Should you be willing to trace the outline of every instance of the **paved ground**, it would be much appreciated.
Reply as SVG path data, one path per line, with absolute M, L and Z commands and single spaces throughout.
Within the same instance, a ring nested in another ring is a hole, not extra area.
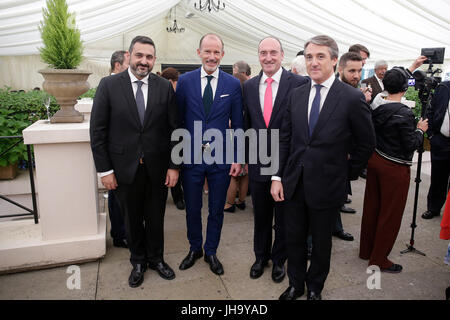
M 67 267 L 25 272 L 0 276 L 0 299 L 83 299 L 87 300 L 136 299 L 184 300 L 227 299 L 239 300 L 244 299 L 266 300 L 277 299 L 288 285 L 288 278 L 279 284 L 273 283 L 270 276 L 271 268 L 267 268 L 261 279 L 253 280 L 249 278 L 249 270 L 254 258 L 252 249 L 253 229 L 253 221 L 251 201 L 247 198 L 247 210 L 234 213 L 226 213 L 218 255 L 224 266 L 224 276 L 215 276 L 203 260 L 198 260 L 194 267 L 182 272 L 177 267 L 188 251 L 188 242 L 186 238 L 185 212 L 177 210 L 169 196 L 166 213 L 165 234 L 165 260 L 176 271 L 176 278 L 170 281 L 162 280 L 154 270 L 146 271 L 144 285 L 135 289 L 129 288 L 127 280 L 131 269 L 128 250 L 113 247 L 108 234 L 106 257 L 97 261 L 79 265 L 81 274 L 81 289 L 67 289 L 67 281 L 71 274 L 67 273 Z M 381 273 L 381 289 L 368 290 L 367 281 L 370 274 L 366 273 L 367 262 L 358 258 L 360 228 L 365 181 L 361 179 L 352 183 L 353 191 L 353 201 L 350 206 L 358 210 L 356 214 L 341 214 L 345 230 L 355 235 L 355 241 L 349 242 L 334 238 L 332 252 L 331 269 L 322 294 L 324 299 L 349 300 L 443 300 L 445 288 L 450 286 L 450 266 L 445 265 L 443 261 L 449 241 L 439 239 L 440 219 L 424 220 L 419 217 L 425 209 L 427 192 L 429 184 L 429 164 L 425 163 L 420 188 L 415 247 L 425 253 L 426 257 L 412 253 L 401 255 L 400 251 L 405 249 L 410 240 L 413 207 L 415 170 L 412 175 L 409 197 L 398 238 L 390 257 L 392 261 L 403 265 L 403 272 L 396 275 Z M 208 200 L 205 194 L 204 203 Z

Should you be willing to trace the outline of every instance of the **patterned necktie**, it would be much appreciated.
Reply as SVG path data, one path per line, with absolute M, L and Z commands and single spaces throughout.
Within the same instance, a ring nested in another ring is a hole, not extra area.
M 144 83 L 145 82 L 140 81 L 136 81 L 136 82 L 138 86 L 136 94 L 136 102 L 139 115 L 142 126 L 144 122 L 145 110 L 145 102 L 143 93 L 141 88 Z
M 311 137 L 318 119 L 320 110 L 320 103 L 321 99 L 320 90 L 323 86 L 319 84 L 315 84 L 317 85 L 314 85 L 316 89 L 316 94 L 312 103 L 309 120 L 309 133 L 310 137 Z
M 268 78 L 265 80 L 267 83 L 267 85 L 264 98 L 264 106 L 263 115 L 267 128 L 269 124 L 273 108 L 273 104 L 272 87 L 271 85 L 274 80 L 272 78 Z
M 210 75 L 206 76 L 206 77 L 208 81 L 203 94 L 203 103 L 206 117 L 208 116 L 213 102 L 213 93 L 211 85 L 211 81 L 213 77 L 213 76 Z

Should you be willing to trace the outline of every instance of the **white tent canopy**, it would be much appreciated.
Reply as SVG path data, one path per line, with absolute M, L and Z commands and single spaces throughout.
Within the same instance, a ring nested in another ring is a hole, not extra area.
M 360 43 L 369 48 L 371 56 L 367 66 L 371 67 L 379 59 L 387 60 L 391 65 L 408 65 L 421 54 L 419 49 L 429 47 L 446 47 L 446 67 L 450 61 L 450 0 L 380 0 L 376 1 L 350 0 L 331 1 L 323 0 L 283 0 L 279 1 L 259 0 L 238 1 L 234 0 L 223 0 L 226 9 L 218 12 L 200 12 L 194 8 L 195 0 L 98 0 L 94 1 L 80 0 L 67 0 L 70 11 L 76 14 L 77 24 L 84 42 L 86 58 L 81 67 L 90 70 L 94 73 L 89 80 L 92 86 L 96 86 L 100 78 L 108 74 L 109 59 L 113 51 L 127 48 L 132 38 L 139 34 L 150 36 L 155 41 L 158 59 L 155 71 L 159 70 L 161 63 L 199 63 L 196 51 L 200 37 L 210 31 L 221 35 L 225 44 L 225 54 L 222 64 L 232 64 L 238 60 L 246 60 L 252 67 L 252 74 L 259 72 L 257 53 L 258 42 L 267 35 L 273 35 L 281 40 L 285 53 L 284 62 L 287 66 L 310 37 L 320 34 L 327 34 L 337 41 L 341 53 L 345 53 L 350 45 Z M 39 60 L 38 49 L 42 45 L 38 27 L 45 1 L 19 0 L 3 0 L 0 4 L 0 86 L 6 85 L 16 88 L 20 87 L 27 89 L 41 85 L 42 79 L 37 70 L 46 66 Z M 165 27 L 172 26 L 175 17 L 179 26 L 187 30 L 183 33 L 168 33 Z

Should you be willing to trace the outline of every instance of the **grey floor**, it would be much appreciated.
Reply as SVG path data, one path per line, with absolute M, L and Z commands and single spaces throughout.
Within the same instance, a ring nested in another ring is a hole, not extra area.
M 133 289 L 129 287 L 127 279 L 131 269 L 128 250 L 114 247 L 108 233 L 106 256 L 94 262 L 80 264 L 81 289 L 68 289 L 67 283 L 71 274 L 67 272 L 67 266 L 0 276 L 0 299 L 75 299 L 98 300 L 122 299 L 181 300 L 229 299 L 238 300 L 250 299 L 261 300 L 277 299 L 289 284 L 287 278 L 281 283 L 277 284 L 271 281 L 271 268 L 266 268 L 262 277 L 256 280 L 250 279 L 249 270 L 253 262 L 253 216 L 250 196 L 247 200 L 247 210 L 233 213 L 226 213 L 218 255 L 224 266 L 225 273 L 221 276 L 214 275 L 204 261 L 200 260 L 190 269 L 181 272 L 177 267 L 188 251 L 188 242 L 186 238 L 185 211 L 177 211 L 169 195 L 166 212 L 165 229 L 165 260 L 176 271 L 176 278 L 170 281 L 164 280 L 154 271 L 150 270 L 145 273 L 145 280 L 141 287 Z M 426 207 L 426 195 L 429 184 L 429 175 L 423 173 L 419 199 L 417 224 L 414 247 L 426 253 L 426 257 L 412 253 L 401 255 L 400 251 L 404 250 L 410 239 L 413 207 L 415 171 L 412 170 L 410 192 L 399 235 L 390 256 L 392 261 L 403 265 L 403 272 L 399 274 L 381 274 L 381 289 L 368 289 L 367 284 L 370 275 L 366 272 L 367 262 L 358 258 L 358 253 L 365 180 L 361 179 L 352 183 L 353 194 L 351 207 L 357 210 L 357 214 L 341 214 L 345 230 L 355 236 L 355 241 L 349 242 L 334 238 L 332 252 L 331 269 L 322 294 L 324 299 L 332 300 L 443 300 L 445 288 L 450 286 L 450 267 L 443 262 L 449 241 L 439 239 L 440 219 L 424 220 L 419 217 Z M 203 222 L 207 221 L 205 206 L 203 212 Z M 204 205 L 208 196 L 204 195 Z

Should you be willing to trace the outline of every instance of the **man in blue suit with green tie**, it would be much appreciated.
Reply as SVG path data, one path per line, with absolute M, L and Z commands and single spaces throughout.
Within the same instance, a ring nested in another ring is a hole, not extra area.
M 184 161 L 182 168 L 182 181 L 185 192 L 187 235 L 190 245 L 190 250 L 179 266 L 180 270 L 184 270 L 193 266 L 196 260 L 203 256 L 203 248 L 205 252 L 204 260 L 210 265 L 211 272 L 220 275 L 224 273 L 223 267 L 216 255 L 217 249 L 219 244 L 224 215 L 223 210 L 226 199 L 226 195 L 230 180 L 230 175 L 237 176 L 241 173 L 241 165 L 236 162 L 236 154 L 231 155 L 232 163 L 227 162 L 226 141 L 231 138 L 225 131 L 230 128 L 235 130 L 243 128 L 242 92 L 239 80 L 224 72 L 219 69 L 220 62 L 224 54 L 224 47 L 222 39 L 217 34 L 206 34 L 201 39 L 197 53 L 202 62 L 202 67 L 193 71 L 181 75 L 178 81 L 176 95 L 181 114 L 182 127 L 189 132 L 192 147 L 189 155 L 183 155 Z M 202 189 L 206 178 L 209 188 L 209 196 L 208 203 L 209 211 L 205 242 L 203 244 L 201 215 L 202 201 Z M 211 150 L 218 142 L 204 134 L 208 129 L 214 129 L 216 133 L 220 132 L 223 142 L 222 157 L 218 159 L 216 150 Z M 205 162 L 206 152 L 215 157 L 215 161 L 211 164 Z M 194 141 L 199 139 L 202 143 L 201 149 L 195 146 Z

